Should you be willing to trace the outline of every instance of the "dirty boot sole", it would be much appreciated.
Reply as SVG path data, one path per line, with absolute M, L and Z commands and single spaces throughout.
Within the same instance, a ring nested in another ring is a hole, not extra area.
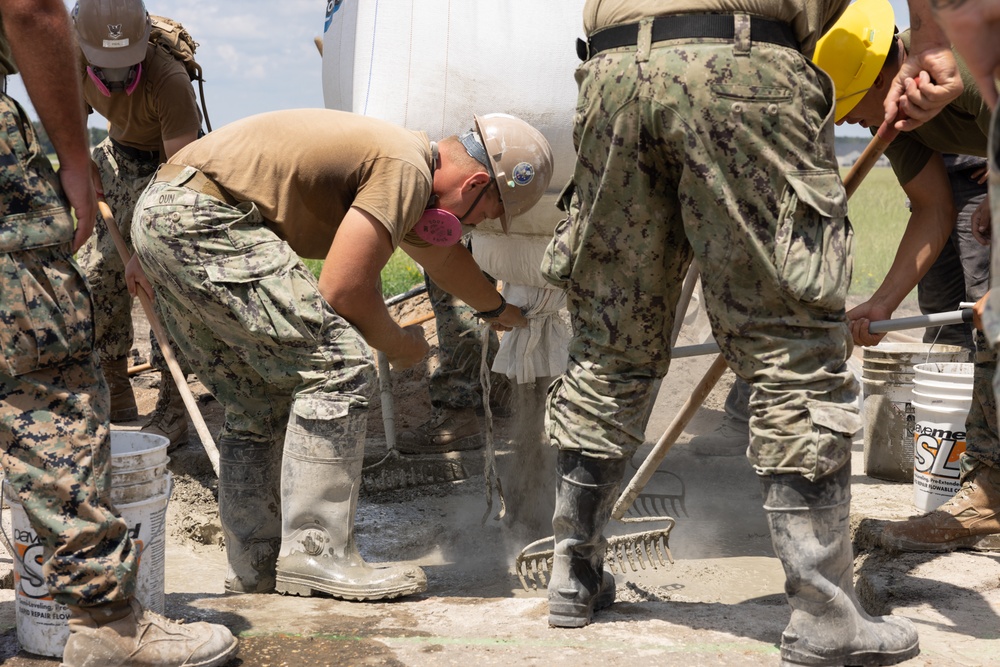
M 561 628 L 577 628 L 586 626 L 592 622 L 593 614 L 612 605 L 615 601 L 616 591 L 614 584 L 610 586 L 604 586 L 600 592 L 593 597 L 590 604 L 585 604 L 570 601 L 556 602 L 550 601 L 549 605 L 550 611 L 548 622 L 549 626 Z M 572 588 L 573 595 L 578 591 Z
M 426 581 L 415 580 L 409 583 L 400 583 L 393 586 L 376 586 L 370 585 L 353 587 L 305 575 L 283 574 L 279 572 L 276 578 L 275 590 L 280 594 L 307 597 L 312 597 L 322 593 L 340 599 L 355 601 L 366 601 L 390 599 L 420 593 L 426 591 Z
M 881 541 L 886 549 L 903 552 L 920 552 L 941 553 L 954 551 L 960 549 L 974 548 L 979 542 L 991 536 L 987 535 L 968 536 L 940 543 L 931 543 L 921 542 L 902 536 L 895 536 L 883 533 Z
M 783 647 L 781 649 L 781 667 L 798 667 L 802 666 L 821 667 L 869 667 L 893 665 L 910 659 L 919 654 L 919 644 L 915 641 L 913 645 L 897 651 L 888 652 L 884 651 L 861 651 L 829 656 L 804 653 Z

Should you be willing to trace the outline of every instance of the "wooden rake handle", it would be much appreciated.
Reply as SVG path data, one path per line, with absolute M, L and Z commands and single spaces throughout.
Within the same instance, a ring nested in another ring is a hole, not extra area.
M 213 438 L 207 426 L 187 383 L 187 378 L 181 369 L 169 343 L 169 338 L 156 313 L 151 300 L 144 290 L 140 288 L 137 293 L 140 302 L 157 339 L 159 346 L 187 410 L 192 420 L 217 477 L 219 473 L 219 454 Z M 130 261 L 131 255 L 118 228 L 111 210 L 105 200 L 99 199 L 98 204 L 101 215 L 125 266 Z

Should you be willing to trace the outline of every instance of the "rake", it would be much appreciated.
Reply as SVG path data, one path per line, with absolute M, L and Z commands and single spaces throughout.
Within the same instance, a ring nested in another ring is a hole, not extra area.
M 696 413 L 704 400 L 727 368 L 724 358 L 719 355 L 702 378 L 667 429 L 656 443 L 615 504 L 610 518 L 628 524 L 661 523 L 665 525 L 607 539 L 605 562 L 613 572 L 626 573 L 626 564 L 632 572 L 662 567 L 674 562 L 668 546 L 669 533 L 677 521 L 667 516 L 631 517 L 625 516 L 657 469 L 670 448 Z M 515 569 L 525 591 L 546 587 L 554 556 L 554 537 L 547 537 L 528 544 L 515 559 Z M 667 501 L 672 505 L 678 501 L 683 510 L 683 482 L 680 495 L 648 496 L 651 507 Z
M 664 433 L 650 452 L 614 506 L 611 518 L 626 523 L 649 521 L 663 521 L 668 525 L 629 535 L 609 537 L 604 560 L 612 571 L 624 572 L 626 562 L 634 573 L 648 565 L 653 569 L 673 561 L 668 545 L 669 534 L 676 521 L 669 517 L 634 518 L 625 516 L 641 493 L 678 437 L 726 370 L 727 366 L 723 356 L 719 354 Z M 515 568 L 524 590 L 546 586 L 554 555 L 554 537 L 547 537 L 530 544 L 516 557 Z M 884 122 L 861 156 L 843 180 L 848 199 L 898 132 L 890 124 Z M 868 327 L 871 332 L 876 333 L 969 321 L 972 313 L 968 309 L 952 313 L 874 322 Z M 720 351 L 715 343 L 672 350 L 672 358 L 701 355 Z M 680 302 L 685 310 L 690 293 L 687 283 L 693 275 L 693 266 L 686 279 Z M 659 496 L 659 503 L 671 502 L 677 495 Z M 648 495 L 650 506 L 655 506 L 658 497 Z M 675 324 L 671 342 L 675 343 L 678 330 Z M 646 504 L 641 501 L 635 512 L 645 509 Z M 683 482 L 679 501 L 683 510 Z M 679 307 L 678 318 L 685 312 Z
M 685 514 L 683 481 L 675 473 L 663 472 L 680 481 L 680 492 L 672 494 L 642 494 L 638 504 L 635 502 L 670 447 L 696 412 L 727 366 L 720 355 L 693 392 L 648 456 L 614 506 L 611 518 L 627 524 L 662 524 L 639 532 L 608 538 L 604 561 L 613 572 L 626 573 L 626 565 L 634 572 L 647 568 L 656 569 L 674 561 L 668 546 L 669 534 L 676 521 L 668 516 L 656 516 L 655 512 L 666 511 L 667 504 L 674 512 L 679 507 Z M 546 586 L 554 555 L 554 537 L 547 537 L 525 546 L 515 560 L 515 569 L 525 591 Z M 685 279 L 677 310 L 677 320 L 681 320 L 691 298 L 698 275 L 693 263 Z M 676 322 L 670 339 L 674 343 L 679 333 L 679 326 Z M 631 511 L 632 516 L 624 516 Z
M 425 456 L 404 456 L 396 448 L 394 406 L 390 366 L 387 355 L 377 350 L 378 370 L 385 435 L 388 452 L 380 461 L 362 469 L 362 488 L 367 494 L 464 480 L 470 477 L 461 461 L 429 455 Z M 402 328 L 427 321 L 435 317 L 432 313 L 404 323 Z

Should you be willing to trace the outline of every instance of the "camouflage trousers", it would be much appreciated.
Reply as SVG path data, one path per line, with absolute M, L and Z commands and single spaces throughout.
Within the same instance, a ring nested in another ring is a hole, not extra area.
M 132 318 L 132 298 L 127 289 L 124 276 L 124 264 L 102 217 L 99 215 L 92 235 L 80 250 L 77 259 L 90 285 L 94 309 L 95 347 L 102 361 L 125 357 L 132 348 L 134 337 Z M 130 253 L 134 251 L 131 236 L 131 223 L 136 201 L 150 181 L 158 166 L 158 161 L 139 160 L 120 152 L 111 142 L 108 137 L 93 149 L 92 157 L 99 167 L 105 198 L 114 216 L 115 222 Z M 167 368 L 154 336 L 150 331 L 152 366 L 163 371 Z
M 858 385 L 845 363 L 853 347 L 845 317 L 845 299 L 850 280 L 852 232 L 833 147 L 832 82 L 799 53 L 788 48 L 750 43 L 748 26 L 738 28 L 735 42 L 663 42 L 649 46 L 649 26 L 640 29 L 639 46 L 604 52 L 581 64 L 576 73 L 579 90 L 574 132 L 578 155 L 569 218 L 558 226 L 542 264 L 548 280 L 566 288 L 573 329 L 567 372 L 550 386 L 545 427 L 552 443 L 562 449 L 578 449 L 600 458 L 629 457 L 644 440 L 645 416 L 655 380 L 666 375 L 670 362 L 670 334 L 683 279 L 692 258 L 699 264 L 711 326 L 729 367 L 752 386 L 749 457 L 759 474 L 799 473 L 813 480 L 831 474 L 849 461 L 852 438 L 862 425 L 856 405 Z M 686 393 L 694 387 L 686 382 L 672 390 Z
M 432 406 L 436 408 L 464 409 L 469 408 L 482 409 L 482 387 L 480 379 L 482 352 L 481 329 L 473 309 L 439 287 L 425 274 L 429 299 L 435 316 L 438 345 L 438 366 L 431 374 L 428 385 Z M 491 377 L 492 406 L 507 406 L 512 397 L 508 379 L 501 374 L 493 373 Z M 486 363 L 491 366 L 499 345 L 497 335 L 491 331 Z
M 9 97 L 0 94 L 0 155 L 5 166 L 0 199 L 5 216 L 0 219 L 0 352 L 0 447 L 8 491 L 19 500 L 37 538 L 20 557 L 29 573 L 21 585 L 26 594 L 51 595 L 62 604 L 93 605 L 124 599 L 134 593 L 138 557 L 124 522 L 110 504 L 110 457 L 107 386 L 92 349 L 93 327 L 88 287 L 80 270 L 69 255 L 74 223 L 62 200 L 56 176 L 40 148 L 26 115 Z
M 374 357 L 361 335 L 333 310 L 321 295 L 316 280 L 292 249 L 265 226 L 261 213 L 251 202 L 233 206 L 183 186 L 195 171 L 187 169 L 169 183 L 152 183 L 138 200 L 132 230 L 136 253 L 154 288 L 166 329 L 194 372 L 225 409 L 225 423 L 220 437 L 259 443 L 274 443 L 282 438 L 296 396 L 329 398 L 329 420 L 347 415 L 348 411 L 366 413 L 375 384 Z

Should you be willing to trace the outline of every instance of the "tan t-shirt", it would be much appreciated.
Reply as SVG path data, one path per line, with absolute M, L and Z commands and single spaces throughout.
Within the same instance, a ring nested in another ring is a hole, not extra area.
M 636 22 L 647 17 L 672 14 L 711 13 L 743 13 L 785 22 L 792 26 L 805 56 L 811 57 L 819 37 L 828 30 L 849 4 L 849 0 L 587 0 L 584 9 L 584 28 L 587 35 L 611 25 Z
M 83 69 L 82 75 L 83 93 L 85 100 L 95 111 L 108 120 L 110 137 L 121 144 L 145 151 L 163 151 L 163 141 L 198 132 L 201 126 L 201 116 L 189 77 L 182 63 L 150 43 L 143 63 L 140 83 L 131 96 L 117 91 L 109 97 L 103 95 Z
M 222 127 L 181 149 L 168 162 L 196 167 L 240 201 L 253 201 L 268 221 L 268 226 L 303 258 L 324 258 L 340 223 L 352 206 L 368 213 L 381 222 L 390 233 L 395 248 L 424 211 L 432 193 L 431 148 L 427 136 L 378 119 L 329 109 L 299 109 L 266 113 L 245 118 Z

